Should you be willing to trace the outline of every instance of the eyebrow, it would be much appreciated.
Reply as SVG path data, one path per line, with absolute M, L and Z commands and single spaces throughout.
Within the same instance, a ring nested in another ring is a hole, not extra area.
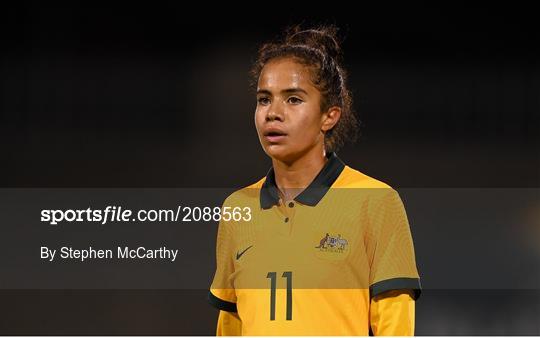
M 298 93 L 303 93 L 306 95 L 308 95 L 307 91 L 301 88 L 297 87 L 293 88 L 288 88 L 281 91 L 281 93 L 291 94 Z M 265 94 L 270 95 L 272 94 L 269 90 L 265 89 L 259 89 L 258 91 L 257 89 L 257 94 Z

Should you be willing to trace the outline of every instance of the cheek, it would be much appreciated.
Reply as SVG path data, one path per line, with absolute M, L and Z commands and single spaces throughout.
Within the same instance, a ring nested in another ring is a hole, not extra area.
M 262 125 L 264 121 L 264 115 L 261 108 L 257 108 L 255 109 L 254 118 L 255 125 L 257 129 L 258 131 L 261 125 L 262 127 Z
M 305 130 L 305 132 L 313 133 L 317 133 L 320 131 L 321 123 L 321 118 L 320 120 L 321 113 L 318 107 L 312 107 L 307 107 L 297 114 L 298 118 L 297 124 L 298 128 Z

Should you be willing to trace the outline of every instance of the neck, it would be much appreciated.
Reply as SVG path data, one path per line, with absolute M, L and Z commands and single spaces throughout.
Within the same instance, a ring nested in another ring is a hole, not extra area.
M 324 149 L 320 149 L 313 149 L 292 162 L 287 162 L 287 163 L 274 159 L 272 159 L 276 183 L 282 199 L 287 202 L 293 199 L 303 191 L 314 179 L 324 166 L 327 160 Z

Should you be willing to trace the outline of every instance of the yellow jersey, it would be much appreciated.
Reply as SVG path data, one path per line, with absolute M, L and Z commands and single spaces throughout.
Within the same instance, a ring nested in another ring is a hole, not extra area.
M 217 267 L 209 294 L 209 302 L 222 311 L 236 312 L 241 324 L 241 335 L 367 335 L 370 331 L 370 303 L 373 298 L 392 290 L 409 290 L 414 301 L 420 296 L 421 288 L 410 228 L 403 204 L 397 192 L 386 184 L 347 166 L 333 152 L 327 154 L 328 160 L 311 184 L 292 201 L 286 204 L 280 200 L 273 169 L 259 181 L 230 195 L 223 204 L 224 209 L 247 211 L 248 218 L 220 220 L 216 248 Z

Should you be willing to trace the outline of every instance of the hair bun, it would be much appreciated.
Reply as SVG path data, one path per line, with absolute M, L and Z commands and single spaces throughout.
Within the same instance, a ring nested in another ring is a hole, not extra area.
M 337 37 L 337 27 L 333 26 L 324 26 L 316 28 L 303 30 L 298 26 L 295 26 L 287 33 L 286 42 L 293 44 L 306 45 L 312 48 L 318 49 L 326 55 L 330 56 L 331 58 L 338 59 L 341 57 L 341 49 Z

